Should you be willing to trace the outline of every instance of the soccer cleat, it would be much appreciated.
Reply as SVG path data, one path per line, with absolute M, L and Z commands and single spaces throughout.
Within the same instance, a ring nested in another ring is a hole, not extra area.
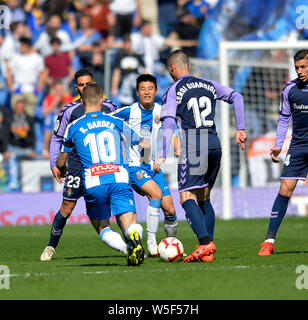
M 149 240 L 147 241 L 147 245 L 149 256 L 150 257 L 155 257 L 159 256 L 157 243 L 156 242 L 155 240 Z
M 258 256 L 270 256 L 274 251 L 274 244 L 269 242 L 263 242 L 260 244 L 261 248 L 258 253 Z
M 206 262 L 213 261 L 214 259 L 214 253 L 209 253 L 211 254 L 206 255 L 201 258 L 201 261 Z
M 129 238 L 130 240 L 127 247 L 127 257 L 128 265 L 141 265 L 144 260 L 144 248 L 143 248 L 139 234 L 136 230 L 134 230 L 129 233 Z
M 196 250 L 187 256 L 184 260 L 184 262 L 197 262 L 202 261 L 201 259 L 205 256 L 209 256 L 207 255 L 212 254 L 216 251 L 216 247 L 213 241 L 206 245 L 198 245 L 196 246 Z
M 51 260 L 53 255 L 56 251 L 52 246 L 47 246 L 44 250 L 42 254 L 41 255 L 40 260 L 43 261 L 49 261 Z

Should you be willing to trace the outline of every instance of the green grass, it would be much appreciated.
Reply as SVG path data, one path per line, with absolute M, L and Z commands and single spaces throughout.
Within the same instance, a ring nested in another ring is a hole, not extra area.
M 214 261 L 201 263 L 164 262 L 157 258 L 147 258 L 141 266 L 128 267 L 124 256 L 102 244 L 91 225 L 67 225 L 65 229 L 53 260 L 49 262 L 40 262 L 39 257 L 49 237 L 50 226 L 21 226 L 0 228 L 0 265 L 7 265 L 10 270 L 10 290 L 0 289 L 0 300 L 11 299 L 80 299 L 84 300 L 107 299 L 117 300 L 184 299 L 194 300 L 221 299 L 308 299 L 308 289 L 298 290 L 295 285 L 297 277 L 296 267 L 300 265 L 308 265 L 308 218 L 289 217 L 283 221 L 277 238 L 275 254 L 269 257 L 258 257 L 259 244 L 263 241 L 267 228 L 268 219 L 238 219 L 227 221 L 217 219 L 216 224 L 215 242 L 217 249 Z M 187 222 L 180 222 L 178 236 L 183 243 L 185 252 L 189 253 L 195 249 L 195 237 Z M 163 225 L 159 226 L 158 240 L 163 237 Z M 118 226 L 114 225 L 115 230 L 119 231 Z

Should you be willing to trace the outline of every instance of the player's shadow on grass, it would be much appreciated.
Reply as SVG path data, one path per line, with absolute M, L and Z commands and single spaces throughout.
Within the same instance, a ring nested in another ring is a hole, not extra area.
M 278 253 L 276 250 L 274 254 L 276 255 L 277 254 L 308 254 L 308 251 L 301 250 L 303 251 L 279 251 Z
M 106 256 L 87 256 L 69 257 L 63 258 L 63 260 L 67 260 L 84 259 L 93 259 L 93 258 L 97 259 L 101 259 L 120 258 L 124 258 L 125 260 L 125 256 L 121 255 L 110 255 Z M 61 267 L 90 267 L 113 266 L 122 266 L 122 264 L 120 263 L 88 263 L 84 264 L 68 265 Z
M 109 256 L 80 256 L 68 257 L 62 258 L 66 260 L 81 259 L 85 259 L 100 258 L 104 259 L 105 258 L 113 258 L 124 257 L 121 255 L 111 255 L 113 256 L 107 255 Z

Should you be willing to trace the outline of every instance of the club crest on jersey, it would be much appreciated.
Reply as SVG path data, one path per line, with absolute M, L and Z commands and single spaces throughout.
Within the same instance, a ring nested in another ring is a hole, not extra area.
M 100 165 L 95 165 L 90 167 L 90 170 L 91 176 L 94 176 L 108 174 L 113 173 L 120 172 L 120 169 L 118 165 L 114 164 L 98 164 Z
M 139 171 L 136 173 L 137 179 L 139 179 L 139 180 L 143 178 L 143 173 Z
M 154 122 L 155 124 L 159 124 L 160 122 L 160 118 L 157 114 L 154 118 Z

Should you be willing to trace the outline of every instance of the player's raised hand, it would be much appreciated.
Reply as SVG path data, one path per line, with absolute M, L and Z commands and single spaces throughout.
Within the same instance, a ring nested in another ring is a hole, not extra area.
M 280 147 L 274 147 L 276 148 L 272 148 L 270 151 L 270 155 L 272 159 L 273 162 L 276 163 L 280 162 L 280 159 L 278 157 L 279 153 L 280 155 L 281 149 Z
M 246 149 L 245 148 L 245 142 L 247 138 L 245 130 L 236 130 L 236 134 L 235 138 L 236 142 L 240 145 L 242 150 Z

